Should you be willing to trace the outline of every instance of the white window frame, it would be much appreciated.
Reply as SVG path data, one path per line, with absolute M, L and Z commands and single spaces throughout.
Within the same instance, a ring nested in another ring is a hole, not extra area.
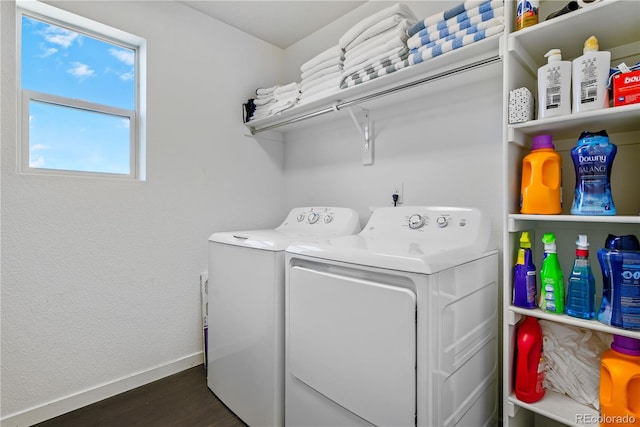
M 18 117 L 21 122 L 18 127 L 18 173 L 113 178 L 145 180 L 146 170 L 145 163 L 146 71 L 146 43 L 144 39 L 91 20 L 34 0 L 18 0 L 16 17 L 17 39 L 17 61 Z M 134 111 L 91 102 L 24 89 L 21 82 L 22 50 L 22 16 L 31 17 L 114 45 L 134 51 L 135 58 L 134 65 L 135 78 L 134 87 Z M 129 162 L 129 174 L 89 171 L 80 171 L 60 169 L 36 168 L 29 165 L 30 154 L 29 131 L 29 106 L 32 101 L 117 117 L 127 118 L 129 122 Z

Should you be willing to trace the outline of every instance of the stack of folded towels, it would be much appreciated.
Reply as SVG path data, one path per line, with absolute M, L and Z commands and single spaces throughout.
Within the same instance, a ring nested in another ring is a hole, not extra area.
M 301 73 L 300 91 L 301 93 L 299 103 L 302 104 L 324 97 L 339 90 L 342 77 L 343 65 L 343 52 L 341 48 L 336 45 L 324 51 L 310 60 L 306 62 L 300 67 Z
M 413 25 L 408 31 L 407 46 L 411 49 L 407 62 L 411 65 L 419 63 L 447 52 L 500 33 L 504 30 L 504 5 L 502 0 L 468 0 L 452 8 L 433 15 Z
M 272 105 L 276 102 L 274 94 L 275 89 L 279 86 L 274 86 L 267 88 L 258 88 L 256 91 L 256 98 L 252 101 L 255 108 L 252 114 L 250 115 L 249 120 L 257 120 L 269 116 L 270 114 L 269 110 L 271 105 Z
M 269 106 L 269 114 L 273 115 L 279 113 L 296 105 L 300 96 L 300 85 L 296 81 L 291 83 L 275 88 L 274 93 L 275 102 Z
M 406 43 L 408 38 L 407 31 L 418 21 L 410 8 L 402 4 L 395 4 L 376 13 L 362 20 L 343 35 L 339 40 L 339 46 L 345 51 L 344 60 L 343 80 L 340 87 L 344 88 L 349 87 L 396 70 L 395 64 L 401 63 L 407 58 L 409 51 Z

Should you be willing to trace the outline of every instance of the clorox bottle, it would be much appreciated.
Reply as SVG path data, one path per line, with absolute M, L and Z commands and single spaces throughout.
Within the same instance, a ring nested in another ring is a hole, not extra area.
M 520 213 L 525 214 L 558 214 L 562 213 L 561 196 L 561 171 L 562 161 L 553 144 L 551 135 L 538 135 L 533 137 L 530 153 L 523 158 L 520 205 Z
M 545 393 L 544 385 L 545 363 L 543 352 L 543 340 L 542 329 L 537 319 L 534 317 L 527 316 L 518 327 L 517 331 L 515 355 L 515 368 L 514 391 L 517 399 L 527 403 L 531 403 L 541 400 Z

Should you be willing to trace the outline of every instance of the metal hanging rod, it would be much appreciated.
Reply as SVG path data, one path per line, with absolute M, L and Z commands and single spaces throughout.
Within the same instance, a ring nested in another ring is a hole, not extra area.
M 502 60 L 499 54 L 491 57 L 458 67 L 413 81 L 384 90 L 360 97 L 353 100 L 338 103 L 329 107 L 303 115 L 257 129 L 252 127 L 250 131 L 252 135 L 305 120 L 332 112 L 381 97 L 411 88 L 420 85 L 454 75 L 499 62 Z

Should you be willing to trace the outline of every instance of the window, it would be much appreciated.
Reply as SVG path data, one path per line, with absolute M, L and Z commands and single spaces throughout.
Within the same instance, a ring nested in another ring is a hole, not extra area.
M 35 1 L 18 2 L 19 54 L 19 99 L 21 125 L 19 167 L 21 172 L 36 173 L 105 176 L 122 178 L 143 179 L 143 109 L 141 69 L 144 44 L 143 40 L 106 26 Z

